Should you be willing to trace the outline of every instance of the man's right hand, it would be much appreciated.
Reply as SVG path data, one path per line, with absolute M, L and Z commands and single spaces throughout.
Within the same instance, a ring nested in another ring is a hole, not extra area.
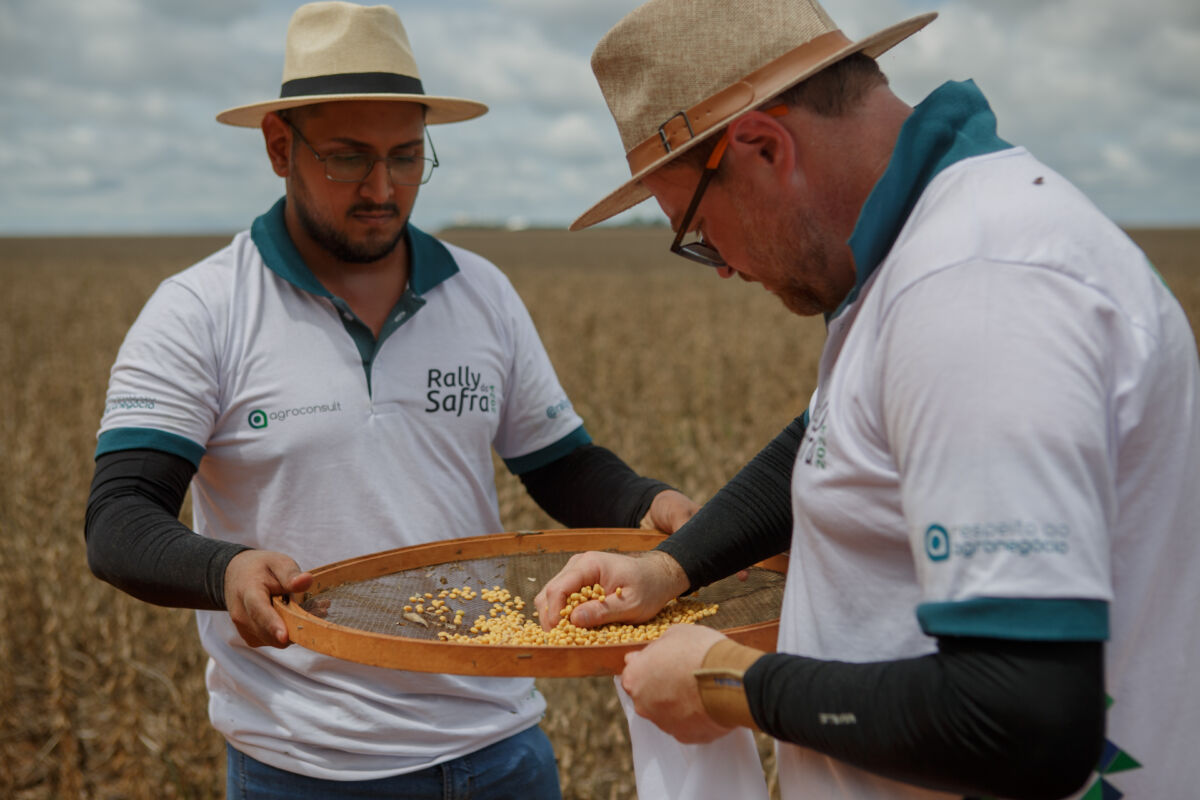
M 252 647 L 268 646 L 285 648 L 291 644 L 284 621 L 273 608 L 271 597 L 307 590 L 314 580 L 309 572 L 302 572 L 295 561 L 282 553 L 260 550 L 245 550 L 231 560 L 225 571 L 225 593 L 226 607 L 234 624 L 245 642 Z
M 605 601 L 593 600 L 579 604 L 571 615 L 570 622 L 580 627 L 593 627 L 614 622 L 640 623 L 652 618 L 665 604 L 687 590 L 690 583 L 682 568 L 671 556 L 659 550 L 635 556 L 600 552 L 587 552 L 574 555 L 557 575 L 545 584 L 534 600 L 543 629 L 549 631 L 557 624 L 568 597 L 582 587 L 600 584 L 606 592 Z

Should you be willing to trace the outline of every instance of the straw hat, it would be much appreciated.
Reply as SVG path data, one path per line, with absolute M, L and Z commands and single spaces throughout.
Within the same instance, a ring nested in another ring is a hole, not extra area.
M 629 14 L 602 38 L 592 56 L 592 68 L 621 135 L 632 178 L 582 215 L 571 226 L 571 231 L 585 228 L 625 210 L 650 196 L 640 179 L 722 129 L 728 123 L 826 67 L 857 52 L 876 57 L 934 20 L 936 12 L 914 17 L 858 41 L 847 39 L 816 0 L 651 0 Z
M 396 12 L 388 6 L 364 6 L 343 2 L 317 2 L 300 6 L 292 16 L 287 32 L 280 98 L 229 109 L 216 115 L 219 122 L 237 126 L 258 127 L 263 116 L 271 111 L 323 102 L 347 100 L 384 100 L 413 102 L 428 106 L 426 124 L 457 122 L 482 115 L 488 110 L 485 104 L 461 98 L 425 95 L 419 74 L 406 33 Z

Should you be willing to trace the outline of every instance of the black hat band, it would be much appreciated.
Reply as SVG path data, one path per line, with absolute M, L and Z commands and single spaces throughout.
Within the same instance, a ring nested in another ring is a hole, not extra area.
M 403 94 L 424 95 L 423 87 L 420 78 L 393 73 L 371 72 L 372 73 L 346 73 L 295 79 L 286 82 L 281 86 L 280 98 L 325 95 L 379 94 Z

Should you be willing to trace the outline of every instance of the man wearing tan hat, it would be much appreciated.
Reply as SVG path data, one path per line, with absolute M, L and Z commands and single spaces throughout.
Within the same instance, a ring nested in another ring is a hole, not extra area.
M 200 638 L 210 657 L 206 676 L 212 722 L 228 742 L 228 793 L 231 798 L 558 798 L 560 793 L 553 751 L 538 725 L 546 704 L 531 680 L 414 673 L 363 666 L 289 645 L 270 596 L 306 590 L 313 576 L 300 570 L 378 551 L 501 530 L 492 463 L 493 448 L 548 513 L 568 526 L 637 526 L 643 519 L 672 531 L 696 506 L 660 482 L 640 477 L 590 438 L 559 384 L 526 310 L 503 274 L 479 256 L 439 241 L 408 223 L 418 190 L 439 164 L 426 126 L 469 119 L 487 111 L 479 102 L 425 93 L 402 22 L 389 7 L 323 2 L 302 6 L 291 19 L 280 98 L 224 111 L 220 122 L 261 129 L 272 168 L 286 183 L 286 196 L 223 249 L 161 284 L 129 331 L 112 371 L 86 525 L 89 564 L 96 574 L 140 599 L 196 609 Z M 176 520 L 190 482 L 196 532 Z
M 798 453 L 781 469 L 778 442 L 647 559 L 598 553 L 578 556 L 536 599 L 542 620 L 555 619 L 570 586 L 601 582 L 610 599 L 577 607 L 575 624 L 646 619 L 671 598 L 789 547 L 791 556 L 776 653 L 764 655 L 700 626 L 679 626 L 628 659 L 621 679 L 638 712 L 684 742 L 705 742 L 743 725 L 774 735 L 784 798 L 1194 797 L 1200 778 L 1195 742 L 1200 714 L 1200 652 L 1200 535 L 1200 364 L 1188 320 L 1139 249 L 1061 176 L 997 135 L 995 117 L 973 82 L 948 82 L 912 108 L 892 93 L 873 59 L 934 19 L 922 15 L 857 41 L 842 33 L 815 0 L 651 0 L 621 21 L 596 47 L 592 65 L 621 135 L 632 177 L 574 223 L 584 228 L 653 195 L 677 232 L 671 250 L 729 276 L 758 281 L 798 314 L 825 314 L 829 331 Z M 755 534 L 754 517 L 791 508 L 791 537 Z M 714 537 L 714 515 L 731 521 Z

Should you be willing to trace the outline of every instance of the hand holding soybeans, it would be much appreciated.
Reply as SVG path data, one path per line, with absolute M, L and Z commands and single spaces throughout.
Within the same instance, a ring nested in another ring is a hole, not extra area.
M 605 601 L 589 600 L 578 605 L 570 614 L 570 622 L 579 627 L 588 628 L 615 622 L 639 623 L 650 619 L 670 601 L 688 589 L 689 582 L 681 567 L 671 556 L 658 550 L 634 556 L 613 553 L 587 552 L 573 555 L 562 570 L 543 587 L 534 600 L 543 629 L 548 631 L 557 623 L 570 595 L 582 586 L 600 585 L 606 593 Z

